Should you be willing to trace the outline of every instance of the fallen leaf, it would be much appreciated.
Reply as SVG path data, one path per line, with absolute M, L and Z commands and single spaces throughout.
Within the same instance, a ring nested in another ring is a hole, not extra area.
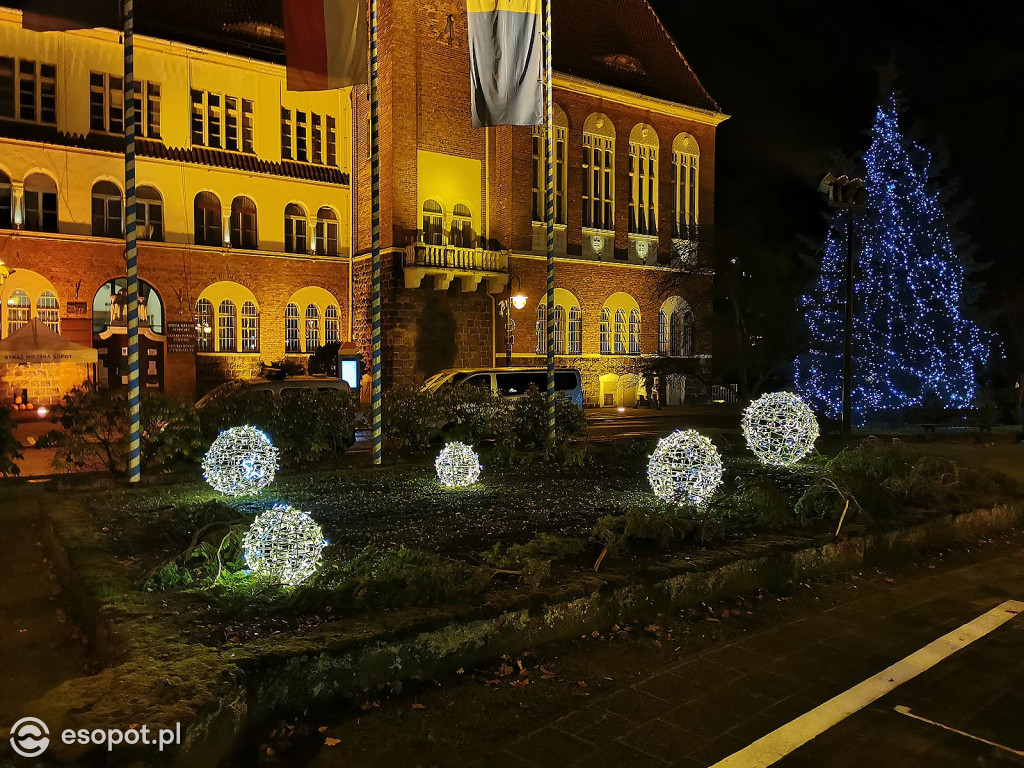
M 332 747 L 336 746 L 341 743 L 341 740 L 336 738 L 330 737 L 326 737 L 324 741 L 325 746 Z

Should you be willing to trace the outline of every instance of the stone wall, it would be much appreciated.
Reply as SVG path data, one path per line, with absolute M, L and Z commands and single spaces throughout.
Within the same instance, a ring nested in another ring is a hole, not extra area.
M 0 406 L 7 407 L 13 405 L 16 397 L 23 395 L 23 391 L 27 390 L 28 401 L 37 407 L 41 405 L 49 407 L 59 403 L 64 394 L 87 379 L 89 375 L 89 367 L 83 364 L 73 363 L 44 363 L 23 365 L 0 365 Z

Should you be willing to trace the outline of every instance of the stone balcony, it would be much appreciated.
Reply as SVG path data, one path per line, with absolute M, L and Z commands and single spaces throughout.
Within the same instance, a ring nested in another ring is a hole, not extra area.
M 419 288 L 425 278 L 432 278 L 434 290 L 447 290 L 454 279 L 459 279 L 462 292 L 473 292 L 486 280 L 488 293 L 500 293 L 509 281 L 509 252 L 493 251 L 476 248 L 465 248 L 443 245 L 430 245 L 417 243 L 407 247 L 404 256 L 404 280 L 406 288 Z

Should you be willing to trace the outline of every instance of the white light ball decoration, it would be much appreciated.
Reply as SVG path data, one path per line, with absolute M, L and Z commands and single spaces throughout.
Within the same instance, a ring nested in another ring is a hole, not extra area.
M 259 514 L 243 537 L 243 554 L 246 567 L 256 576 L 289 586 L 296 586 L 314 574 L 320 564 L 322 552 L 326 544 L 321 528 L 309 515 L 286 504 L 277 504 L 271 509 Z
M 681 504 L 703 505 L 721 484 L 724 467 L 719 452 L 708 438 L 692 430 L 678 431 L 660 440 L 649 461 L 648 478 L 655 495 L 663 501 Z
M 278 466 L 278 452 L 268 436 L 260 430 L 251 426 L 229 428 L 219 434 L 203 459 L 202 466 L 205 480 L 217 491 L 235 497 L 257 494 L 273 482 Z
M 435 461 L 435 467 L 438 479 L 445 488 L 460 488 L 469 486 L 477 482 L 481 472 L 481 467 L 478 456 L 472 448 L 464 443 L 456 441 L 446 444 Z
M 781 467 L 793 466 L 808 454 L 819 434 L 817 421 L 810 407 L 796 395 L 786 392 L 777 392 L 764 395 L 751 403 L 743 413 L 742 428 L 749 447 L 763 464 Z

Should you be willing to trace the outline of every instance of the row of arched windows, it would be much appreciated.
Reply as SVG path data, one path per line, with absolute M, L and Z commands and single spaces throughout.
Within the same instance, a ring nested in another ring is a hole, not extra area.
M 601 311 L 599 333 L 601 355 L 641 355 L 642 319 L 640 310 L 635 301 L 626 294 L 618 293 L 610 297 Z M 673 297 L 664 302 L 658 316 L 658 354 L 664 356 L 687 357 L 695 355 L 695 331 L 694 316 L 687 303 L 679 297 Z M 559 355 L 582 355 L 583 311 L 571 293 L 562 289 L 556 289 L 556 303 L 554 311 L 554 354 Z M 547 354 L 547 301 L 540 301 L 536 311 L 536 355 Z
M 437 199 L 428 199 L 423 203 L 421 241 L 426 245 L 447 246 L 459 248 L 475 248 L 477 244 L 473 226 L 473 213 L 467 204 L 459 203 L 454 206 L 450 216 L 446 216 L 444 208 Z
M 239 306 L 233 299 L 223 299 L 217 304 L 204 296 L 197 301 L 196 312 L 198 334 L 197 351 L 209 353 L 258 353 L 260 349 L 260 313 L 255 301 L 245 301 Z M 319 304 L 309 303 L 303 308 L 291 301 L 284 311 L 285 347 L 286 354 L 311 354 L 324 345 L 342 342 L 340 309 L 337 304 L 329 304 L 321 310 Z
M 615 195 L 616 133 L 613 123 L 606 115 L 595 112 L 584 121 L 582 136 L 581 188 L 582 226 L 589 229 L 615 231 Z M 660 189 L 660 138 L 652 125 L 640 124 L 632 129 L 629 138 L 629 233 L 652 236 L 658 236 Z M 699 146 L 692 134 L 680 133 L 672 139 L 672 205 L 671 220 L 673 237 L 692 238 L 698 220 Z M 556 104 L 554 113 L 555 135 L 552 169 L 555 181 L 555 220 L 559 225 L 567 223 L 567 149 L 569 137 L 568 117 Z M 545 221 L 544 194 L 546 171 L 543 127 L 536 127 L 533 138 L 533 217 L 536 222 Z
M 33 304 L 27 292 L 22 289 L 15 289 L 6 300 L 6 322 L 4 328 L 4 336 L 9 335 L 19 330 L 31 321 Z M 47 290 L 40 294 L 35 303 L 36 310 L 35 315 L 42 323 L 56 333 L 60 333 L 60 309 L 57 297 L 52 291 Z
M 213 192 L 203 191 L 194 198 L 194 244 L 199 245 L 257 250 L 259 246 L 257 210 L 255 202 L 247 196 L 237 196 L 232 200 L 226 238 L 220 200 Z M 19 226 L 22 230 L 58 233 L 59 229 L 57 183 L 50 177 L 41 173 L 30 174 L 25 180 L 22 208 L 16 205 L 10 178 L 0 171 L 0 230 Z M 339 250 L 339 220 L 337 212 L 329 206 L 320 207 L 313 223 L 299 203 L 288 203 L 284 213 L 284 244 L 286 253 L 311 253 L 337 257 Z M 111 180 L 97 180 L 91 190 L 91 232 L 94 237 L 124 238 L 124 198 L 121 188 Z M 165 238 L 163 202 L 158 189 L 142 184 L 136 189 L 138 239 L 162 242 Z

